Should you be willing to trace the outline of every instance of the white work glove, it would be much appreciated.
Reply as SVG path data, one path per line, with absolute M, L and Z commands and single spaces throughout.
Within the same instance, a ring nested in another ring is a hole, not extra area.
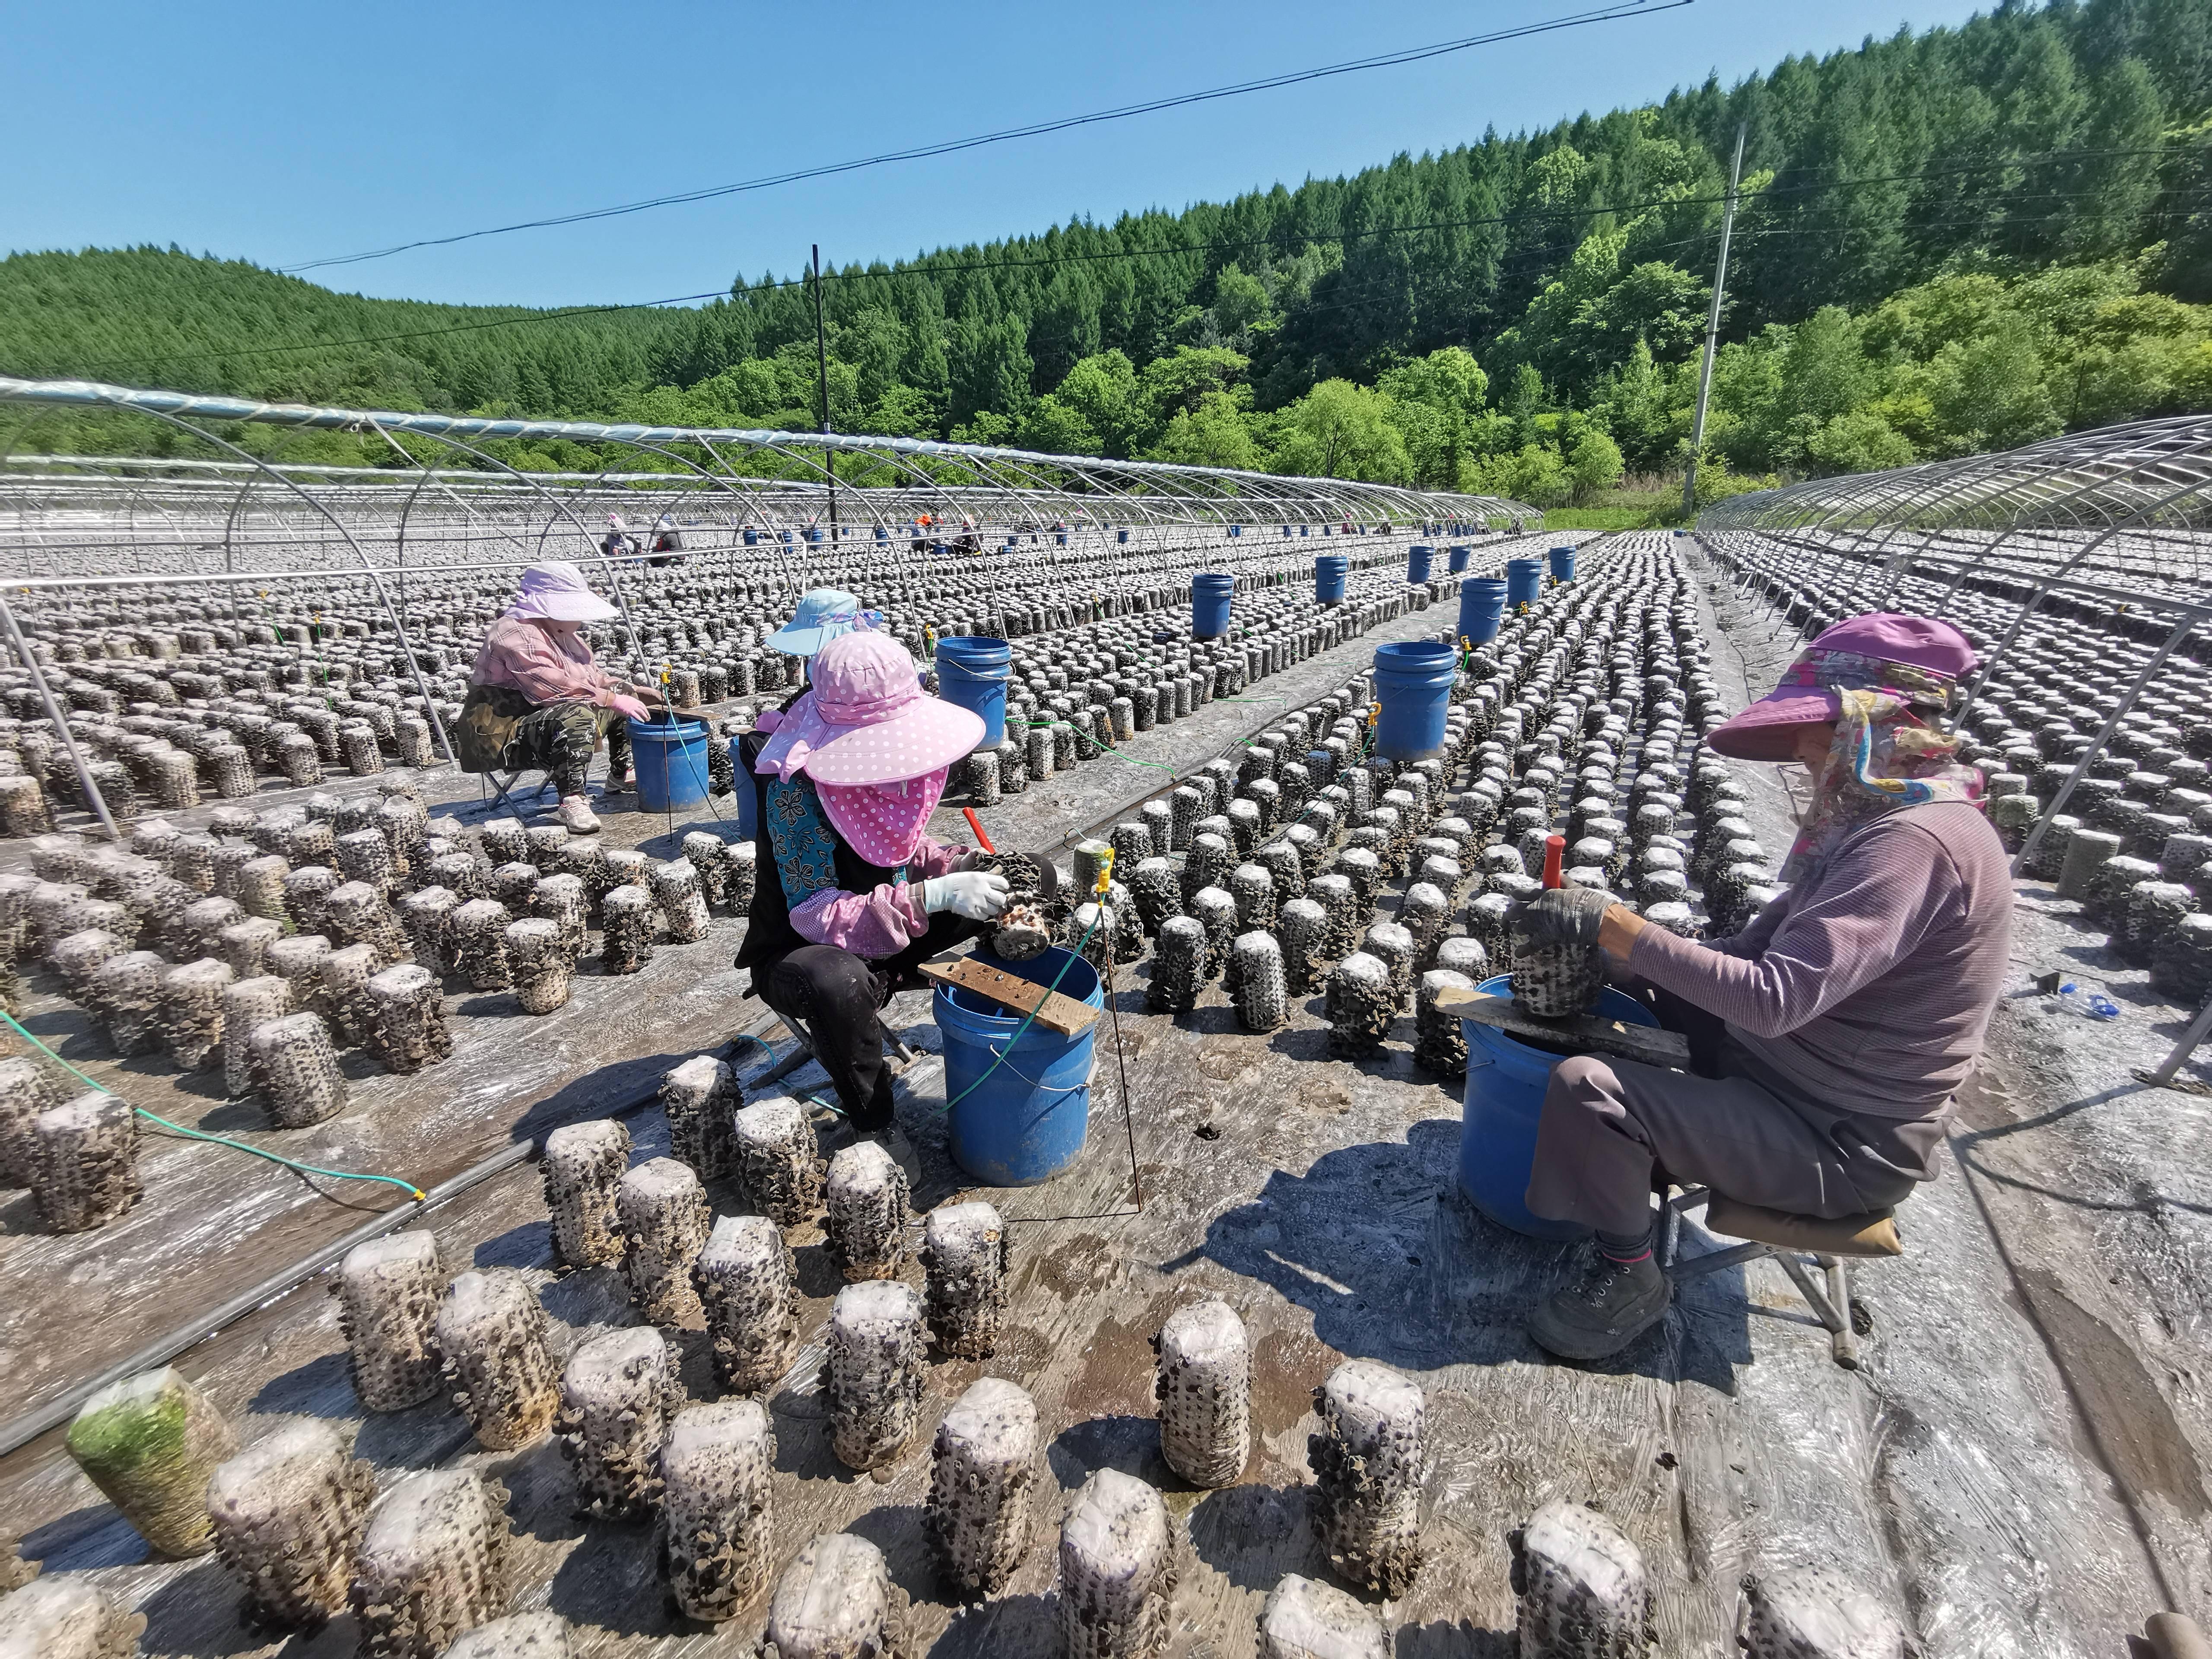
M 1006 877 L 996 872 L 957 872 L 927 880 L 924 884 L 924 908 L 930 913 L 950 912 L 971 921 L 989 921 L 1006 909 L 1011 890 Z
M 615 694 L 610 697 L 609 705 L 614 711 L 630 720 L 643 721 L 651 718 L 645 704 L 635 698 L 623 694 Z

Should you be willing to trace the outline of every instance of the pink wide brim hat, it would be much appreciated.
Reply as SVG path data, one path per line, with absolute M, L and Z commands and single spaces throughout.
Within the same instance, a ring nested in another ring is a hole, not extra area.
M 809 662 L 811 690 L 791 708 L 762 752 L 754 770 L 786 778 L 802 769 L 820 784 L 846 786 L 894 783 L 921 777 L 947 767 L 973 750 L 984 736 L 984 721 L 976 714 L 925 693 L 908 651 L 888 634 L 863 629 L 826 642 Z
M 1951 708 L 1958 683 L 1974 670 L 1978 660 L 1972 645 L 1956 628 L 1938 620 L 1894 613 L 1869 613 L 1836 623 L 1820 635 L 1784 672 L 1777 688 L 1717 727 L 1707 738 L 1708 745 L 1723 757 L 1776 763 L 1794 758 L 1798 733 L 1804 726 L 1836 720 L 1842 713 L 1841 690 L 1869 690 L 1884 692 L 1909 705 L 1923 718 L 1940 715 Z

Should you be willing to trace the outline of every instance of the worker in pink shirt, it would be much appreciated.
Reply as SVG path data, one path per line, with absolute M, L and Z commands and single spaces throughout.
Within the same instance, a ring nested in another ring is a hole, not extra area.
M 629 771 L 629 720 L 648 718 L 648 704 L 665 701 L 655 687 L 615 679 L 598 666 L 581 631 L 585 623 L 615 617 L 617 608 L 592 592 L 574 564 L 547 562 L 525 569 L 517 599 L 491 626 L 471 672 L 471 690 L 462 709 L 456 735 L 458 759 L 465 770 L 479 772 L 539 767 L 549 772 L 560 794 L 556 821 L 574 834 L 593 834 L 600 827 L 585 793 L 587 768 L 603 737 L 609 750 L 608 793 L 628 789 Z
M 890 1127 L 892 1096 L 877 1013 L 890 994 L 912 984 L 920 963 L 982 931 L 1007 903 L 1008 881 L 994 869 L 981 869 L 974 849 L 933 841 L 925 828 L 945 787 L 951 766 L 972 752 L 984 729 L 978 715 L 924 692 L 913 659 L 892 636 L 864 627 L 823 644 L 810 662 L 811 690 L 793 704 L 751 763 L 757 810 L 759 877 L 737 966 L 752 970 L 751 991 L 784 1018 L 804 1024 L 848 1117 L 866 1133 Z

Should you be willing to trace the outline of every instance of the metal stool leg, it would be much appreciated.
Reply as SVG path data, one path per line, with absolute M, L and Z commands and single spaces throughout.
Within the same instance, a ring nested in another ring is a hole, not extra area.
M 1831 1328 L 1832 1357 L 1838 1364 L 1855 1370 L 1858 1366 L 1847 1264 L 1843 1259 L 1832 1256 L 1819 1256 L 1815 1258 L 1826 1271 L 1828 1298 L 1839 1318 Z

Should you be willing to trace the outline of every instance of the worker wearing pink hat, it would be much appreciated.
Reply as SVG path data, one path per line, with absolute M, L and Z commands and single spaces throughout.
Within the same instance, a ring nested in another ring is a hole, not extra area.
M 2011 882 L 2003 848 L 1980 811 L 1981 779 L 1939 725 L 1977 663 L 1966 638 L 1941 620 L 1875 613 L 1838 623 L 1811 642 L 1771 691 L 1711 732 L 1710 748 L 1729 757 L 1803 764 L 1812 784 L 1782 876 L 1788 887 L 1735 937 L 1698 943 L 1651 925 L 1605 893 L 1571 887 L 1546 891 L 1516 915 L 1516 937 L 1530 944 L 1601 945 L 1615 979 L 1689 1038 L 1693 1075 L 1625 1060 L 1577 1055 L 1557 1066 L 1545 1097 L 1526 1204 L 1535 1215 L 1592 1229 L 1597 1249 L 1586 1276 L 1534 1310 L 1528 1327 L 1539 1346 L 1564 1358 L 1590 1360 L 1618 1352 L 1665 1316 L 1672 1286 L 1652 1257 L 1654 1173 L 1765 1210 L 1833 1220 L 1887 1210 L 1934 1176 L 1955 1091 L 1972 1071 L 2008 969 Z
M 1009 887 L 1000 873 L 972 868 L 976 854 L 929 839 L 924 830 L 945 787 L 951 765 L 972 751 L 984 732 L 980 716 L 925 693 L 912 659 L 890 635 L 864 629 L 824 642 L 810 661 L 811 690 L 791 706 L 752 763 L 760 825 L 756 842 L 759 878 L 738 966 L 752 969 L 751 988 L 780 1014 L 804 1024 L 850 1118 L 864 1130 L 890 1127 L 892 1097 L 877 1022 L 878 1009 L 923 960 L 977 933 L 1005 907 Z
M 598 665 L 582 630 L 585 624 L 614 618 L 618 609 L 592 591 L 574 563 L 548 561 L 525 568 L 516 598 L 489 629 L 471 673 L 471 688 L 456 726 L 456 756 L 464 771 L 485 772 L 542 766 L 558 790 L 557 822 L 574 834 L 590 834 L 600 828 L 585 793 L 586 771 L 602 740 L 609 753 L 608 793 L 628 788 L 630 755 L 627 720 L 647 718 L 649 704 L 664 701 L 655 687 L 617 680 Z

